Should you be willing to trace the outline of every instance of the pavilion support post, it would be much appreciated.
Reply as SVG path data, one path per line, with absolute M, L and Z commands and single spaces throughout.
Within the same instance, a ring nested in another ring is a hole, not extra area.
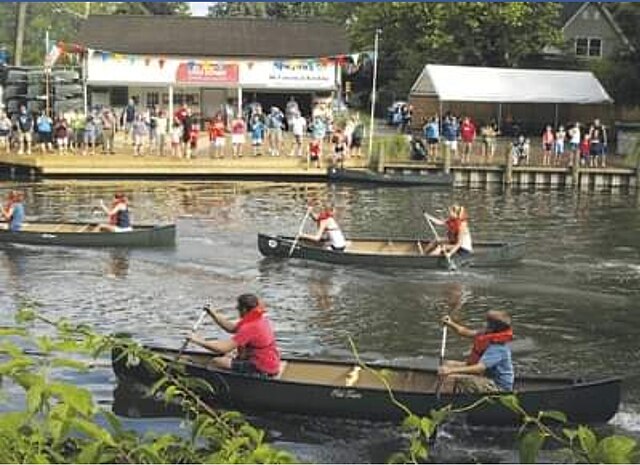
M 498 113 L 497 120 L 498 132 L 501 132 L 502 126 L 502 104 L 500 103 L 498 103 Z
M 172 127 L 173 123 L 174 113 L 174 88 L 173 84 L 169 84 L 168 89 L 168 105 L 169 119 L 171 123 L 170 127 Z
M 580 188 L 580 156 L 577 151 L 572 154 L 573 161 L 572 166 L 572 184 L 574 188 Z
M 242 117 L 243 94 L 243 90 L 241 86 L 238 86 L 237 91 L 237 117 Z
M 513 157 L 509 150 L 507 151 L 505 168 L 503 180 L 503 184 L 507 186 L 511 185 L 513 181 Z
M 559 115 L 558 110 L 559 110 L 557 102 L 554 106 L 554 132 L 558 127 Z
M 451 149 L 448 145 L 444 147 L 443 154 L 443 171 L 446 175 L 450 173 L 451 165 Z M 443 100 L 439 100 L 440 124 L 440 130 L 441 140 L 443 139 L 442 134 L 442 124 L 444 116 Z

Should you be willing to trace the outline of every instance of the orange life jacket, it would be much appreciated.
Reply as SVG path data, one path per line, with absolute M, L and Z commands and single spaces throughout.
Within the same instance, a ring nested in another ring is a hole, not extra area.
M 475 336 L 472 349 L 467 361 L 467 365 L 474 365 L 478 363 L 484 353 L 491 344 L 504 344 L 513 341 L 513 331 L 511 327 L 507 329 L 502 331 L 489 333 L 481 333 Z
M 449 243 L 454 244 L 457 242 L 458 238 L 461 228 L 462 220 L 455 218 L 451 217 L 446 220 L 445 225 L 447 229 L 447 239 Z

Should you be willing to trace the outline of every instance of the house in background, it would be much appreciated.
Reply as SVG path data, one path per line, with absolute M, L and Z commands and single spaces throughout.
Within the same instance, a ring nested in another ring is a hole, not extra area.
M 572 3 L 563 3 L 560 17 L 565 44 L 563 48 L 548 46 L 543 52 L 547 57 L 558 59 L 562 57 L 573 59 L 587 67 L 589 61 L 613 57 L 620 52 L 634 51 L 634 46 L 625 35 L 608 8 L 605 4 L 590 2 L 574 2 Z

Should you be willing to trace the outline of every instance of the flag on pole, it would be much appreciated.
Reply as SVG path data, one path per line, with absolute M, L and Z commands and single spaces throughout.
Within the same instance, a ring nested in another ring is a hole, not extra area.
M 54 66 L 57 61 L 62 53 L 62 48 L 58 43 L 50 44 L 49 49 L 45 57 L 44 64 L 45 68 L 50 69 Z

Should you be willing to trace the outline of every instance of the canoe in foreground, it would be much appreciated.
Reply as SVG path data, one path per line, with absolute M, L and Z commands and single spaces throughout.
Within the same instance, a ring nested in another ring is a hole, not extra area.
M 98 225 L 94 223 L 58 223 L 28 222 L 23 225 L 23 229 L 18 232 L 12 232 L 0 228 L 0 243 L 84 247 L 159 247 L 175 245 L 176 229 L 175 224 L 159 226 L 135 226 L 132 231 L 115 233 L 100 231 Z
M 406 415 L 390 401 L 387 390 L 375 375 L 349 362 L 329 361 L 290 358 L 283 361 L 281 373 L 277 378 L 252 377 L 215 368 L 208 363 L 213 355 L 201 352 L 184 352 L 179 362 L 187 376 L 201 379 L 210 384 L 216 394 L 203 393 L 206 401 L 213 405 L 250 412 L 266 411 L 318 416 L 390 421 L 402 421 Z M 596 424 L 608 422 L 617 412 L 620 400 L 621 380 L 613 378 L 588 382 L 564 378 L 523 377 L 516 380 L 516 392 L 523 408 L 532 415 L 540 411 L 558 410 L 564 412 L 572 423 Z M 451 404 L 458 407 L 466 406 L 482 398 L 481 394 L 442 394 L 439 402 L 434 392 L 437 376 L 433 370 L 396 367 L 372 364 L 373 368 L 382 370 L 397 399 L 417 415 L 426 415 L 432 409 Z M 113 369 L 121 384 L 131 383 L 150 387 L 161 376 L 145 364 L 114 351 L 112 355 Z M 497 401 L 480 406 L 466 415 L 467 422 L 483 425 L 513 425 L 519 419 Z M 177 356 L 177 350 L 149 348 L 170 362 Z
M 431 242 L 417 239 L 378 239 L 350 238 L 347 243 L 347 248 L 341 253 L 312 242 L 302 240 L 298 242 L 291 257 L 337 264 L 371 266 L 381 267 L 385 266 L 435 269 L 440 268 L 447 269 L 449 264 L 444 257 L 425 255 L 424 252 Z M 466 266 L 491 266 L 512 264 L 520 260 L 524 255 L 524 243 L 482 242 L 475 242 L 474 247 L 474 254 L 465 257 L 457 256 L 452 259 L 457 267 Z M 260 251 L 265 257 L 288 258 L 295 238 L 289 237 L 258 234 L 258 246 Z
M 344 182 L 367 183 L 394 186 L 418 186 L 422 185 L 426 186 L 430 185 L 435 186 L 451 186 L 453 183 L 453 176 L 442 172 L 419 175 L 411 175 L 379 173 L 363 169 L 342 169 L 333 167 L 328 169 L 327 175 L 330 182 Z

